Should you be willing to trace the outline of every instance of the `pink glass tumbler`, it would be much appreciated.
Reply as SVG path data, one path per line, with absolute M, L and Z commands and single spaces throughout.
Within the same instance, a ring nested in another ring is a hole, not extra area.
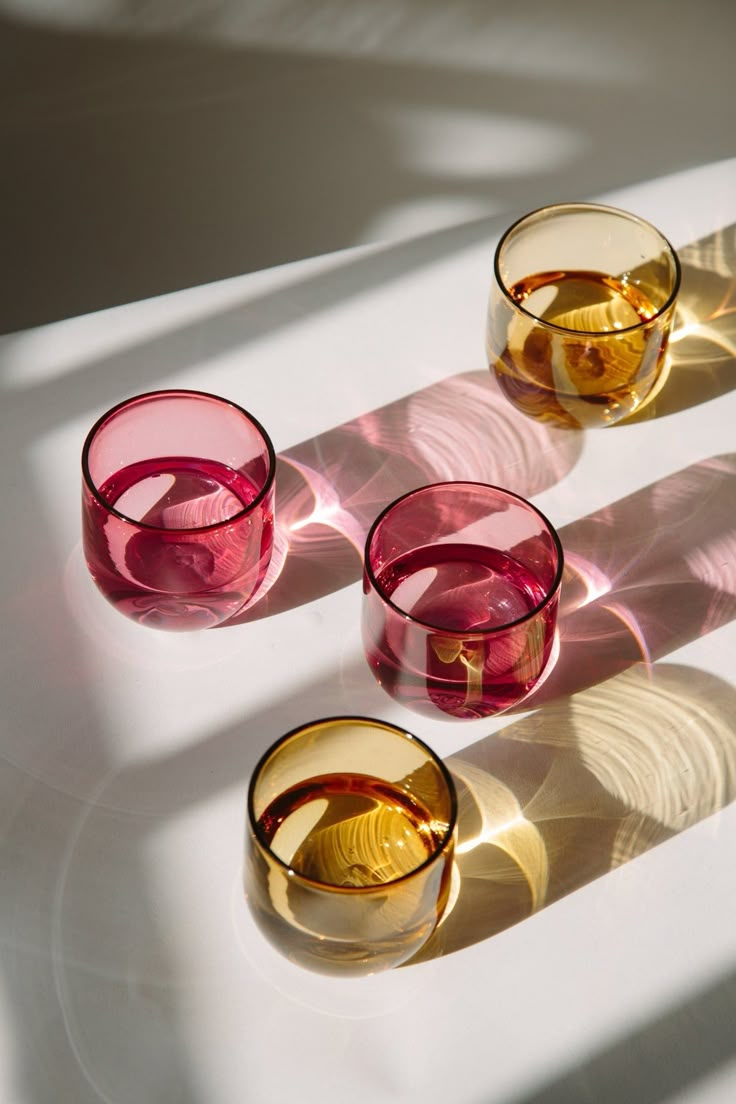
M 161 629 L 188 630 L 216 626 L 233 616 L 251 599 L 264 577 L 272 551 L 275 456 L 271 440 L 255 418 L 232 402 L 200 391 L 166 390 L 140 395 L 119 404 L 100 418 L 88 435 L 82 453 L 83 494 L 82 503 L 84 553 L 90 573 L 101 593 L 123 614 L 144 625 Z
M 398 702 L 419 713 L 463 720 L 490 716 L 516 706 L 530 693 L 551 662 L 564 555 L 555 529 L 534 506 L 509 491 L 476 482 L 448 482 L 422 487 L 397 499 L 377 517 L 367 537 L 364 564 L 362 630 L 366 658 L 379 684 Z

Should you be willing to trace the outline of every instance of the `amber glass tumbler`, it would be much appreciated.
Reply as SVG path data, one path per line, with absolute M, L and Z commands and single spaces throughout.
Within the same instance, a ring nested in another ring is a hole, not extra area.
M 502 237 L 496 250 L 486 326 L 486 344 L 489 363 L 503 393 L 521 412 L 540 420 L 575 427 L 612 426 L 640 407 L 666 378 L 667 350 L 680 283 L 680 264 L 675 250 L 658 230 L 636 215 L 597 204 L 569 203 L 553 205 L 533 212 L 512 225 Z
M 291 960 L 314 971 L 339 975 L 365 975 L 402 964 L 422 947 L 437 925 L 447 904 L 453 862 L 457 804 L 453 781 L 440 759 L 418 737 L 390 724 L 362 717 L 337 717 L 314 721 L 287 734 L 265 753 L 253 772 L 248 792 L 248 825 L 244 879 L 247 900 L 254 919 L 266 938 Z

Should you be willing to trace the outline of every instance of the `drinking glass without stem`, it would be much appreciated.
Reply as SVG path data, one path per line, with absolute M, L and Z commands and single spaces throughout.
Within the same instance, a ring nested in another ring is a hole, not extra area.
M 533 505 L 505 489 L 474 482 L 447 482 L 422 487 L 397 499 L 377 517 L 367 537 L 364 561 L 362 631 L 366 659 L 379 684 L 397 701 L 419 713 L 462 720 L 491 716 L 518 704 L 529 694 L 549 666 L 555 636 L 563 558 L 562 546 L 553 527 Z
M 636 410 L 663 383 L 667 369 L 667 350 L 682 273 L 676 251 L 657 229 L 636 215 L 599 204 L 563 203 L 542 208 L 523 217 L 506 231 L 496 249 L 486 325 L 486 345 L 489 363 L 505 396 L 523 413 L 540 420 L 575 427 L 594 427 L 615 424 Z
M 424 945 L 442 917 L 449 895 L 456 832 L 457 800 L 452 778 L 441 760 L 420 739 L 394 725 L 362 717 L 334 717 L 311 722 L 287 734 L 267 751 L 253 771 L 248 794 L 248 826 L 244 880 L 247 901 L 256 923 L 268 940 L 291 960 L 314 971 L 345 976 L 374 973 L 404 963 Z
M 186 630 L 211 627 L 230 619 L 253 595 L 264 578 L 273 545 L 275 453 L 267 433 L 253 416 L 232 402 L 209 393 L 187 390 L 162 390 L 139 395 L 118 404 L 100 418 L 87 436 L 82 453 L 82 490 L 83 547 L 88 568 L 100 592 L 122 613 L 141 624 L 161 629 Z

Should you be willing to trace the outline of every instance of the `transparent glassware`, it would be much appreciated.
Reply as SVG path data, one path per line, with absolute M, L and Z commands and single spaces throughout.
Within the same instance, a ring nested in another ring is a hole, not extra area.
M 639 408 L 666 379 L 668 344 L 682 275 L 677 254 L 665 237 L 648 222 L 624 211 L 596 204 L 566 203 L 549 206 L 530 213 L 511 226 L 500 240 L 495 255 L 486 326 L 486 346 L 489 364 L 505 397 L 523 413 L 540 420 L 578 428 L 613 425 Z
M 134 397 L 106 412 L 89 432 L 82 451 L 82 515 L 83 547 L 88 569 L 100 592 L 124 615 L 144 625 L 160 629 L 187 630 L 211 627 L 230 619 L 251 598 L 264 578 L 273 546 L 275 453 L 266 431 L 246 410 L 218 396 L 190 390 L 160 390 Z
M 244 886 L 251 915 L 266 938 L 290 960 L 316 972 L 345 976 L 375 973 L 404 963 L 426 943 L 444 913 L 449 894 L 456 832 L 457 802 L 453 781 L 441 760 L 419 738 L 391 724 L 362 717 L 336 717 L 314 721 L 287 734 L 267 751 L 254 770 L 249 786 Z
M 504 489 L 473 482 L 445 482 L 420 488 L 394 501 L 376 519 L 368 535 L 365 548 L 362 611 L 362 635 L 366 659 L 377 681 L 388 694 L 413 711 L 436 717 L 474 719 L 499 713 L 521 703 L 548 669 L 553 653 L 563 561 L 562 547 L 554 528 L 532 504 Z

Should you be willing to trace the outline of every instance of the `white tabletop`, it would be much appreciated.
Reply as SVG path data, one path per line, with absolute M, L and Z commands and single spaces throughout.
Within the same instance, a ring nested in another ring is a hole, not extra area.
M 651 218 L 681 252 L 685 273 L 672 373 L 658 400 L 628 425 L 578 433 L 546 429 L 515 413 L 498 394 L 483 358 L 483 325 L 493 249 L 502 226 L 485 221 L 390 245 L 357 248 L 17 333 L 2 339 L 2 721 L 0 747 L 0 1100 L 7 1104 L 239 1104 L 266 1101 L 452 1104 L 576 1104 L 586 1102 L 724 1102 L 736 1099 L 736 688 L 736 394 L 733 389 L 736 343 L 736 159 L 598 197 Z M 435 956 L 373 979 L 333 980 L 302 971 L 271 950 L 251 924 L 241 890 L 245 790 L 251 768 L 267 744 L 301 721 L 344 712 L 393 719 L 429 741 L 471 788 L 478 807 L 462 838 L 460 897 L 440 933 Z M 360 541 L 374 513 L 401 490 L 431 479 L 465 477 L 499 483 L 534 500 L 559 529 L 569 562 L 558 663 L 533 708 L 489 722 L 426 721 L 394 704 L 373 681 L 360 647 Z M 131 624 L 105 604 L 86 574 L 79 541 L 79 453 L 87 428 L 108 406 L 135 392 L 168 385 L 200 388 L 230 397 L 253 412 L 269 430 L 281 459 L 277 484 L 281 573 L 262 602 L 238 624 L 202 633 L 164 634 Z

